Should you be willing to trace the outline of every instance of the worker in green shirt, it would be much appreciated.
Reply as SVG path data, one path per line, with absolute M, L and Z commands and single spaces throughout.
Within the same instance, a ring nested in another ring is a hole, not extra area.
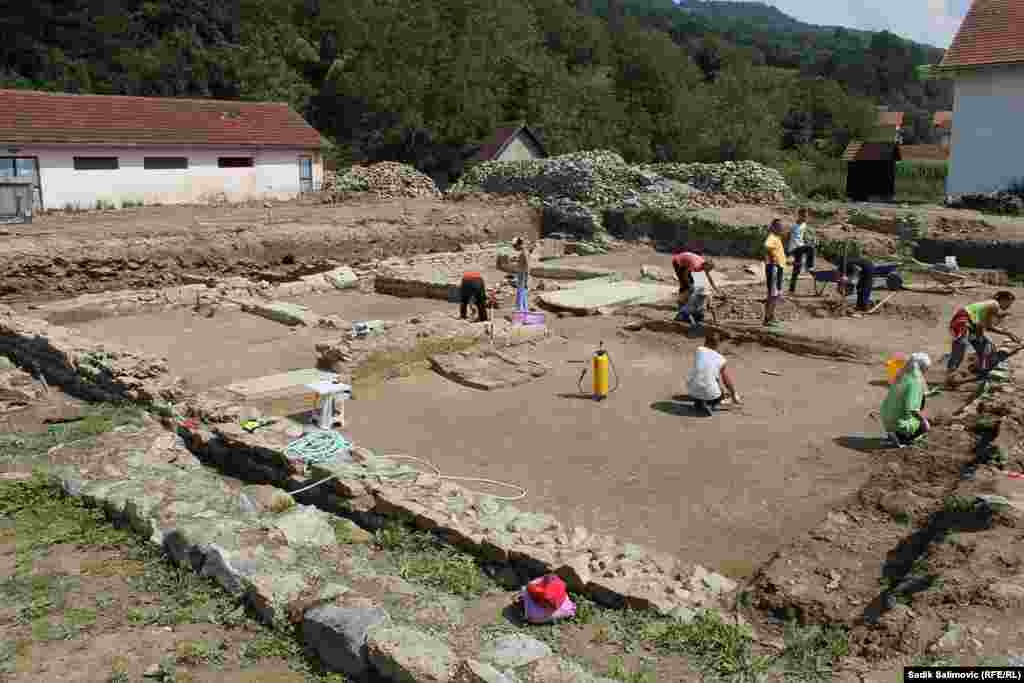
M 883 426 L 889 436 L 901 447 L 908 445 L 926 433 L 930 426 L 923 414 L 927 385 L 924 374 L 931 363 L 929 356 L 923 353 L 913 353 L 893 383 L 881 407 L 881 415 Z
M 1016 296 L 1012 292 L 1004 290 L 996 293 L 993 299 L 970 304 L 957 310 L 950 323 L 950 330 L 953 338 L 952 347 L 947 366 L 947 383 L 953 384 L 956 373 L 963 361 L 968 343 L 973 347 L 978 357 L 977 363 L 978 373 L 984 373 L 991 369 L 990 364 L 995 349 L 985 333 L 989 331 L 1009 338 L 1019 344 L 1020 340 L 1016 335 L 997 326 L 1006 315 Z

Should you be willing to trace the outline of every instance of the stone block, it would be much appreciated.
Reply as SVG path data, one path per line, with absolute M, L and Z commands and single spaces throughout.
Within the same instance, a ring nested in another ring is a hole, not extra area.
M 312 506 L 299 505 L 291 511 L 283 514 L 273 521 L 274 526 L 283 532 L 290 546 L 309 546 L 317 548 L 332 548 L 338 546 L 334 528 L 329 522 L 329 515 Z
M 330 285 L 337 289 L 351 289 L 359 287 L 359 279 L 356 273 L 350 267 L 344 266 L 327 272 L 322 275 Z
M 513 635 L 498 639 L 488 644 L 480 655 L 480 659 L 502 669 L 512 669 L 525 666 L 535 661 L 552 655 L 552 649 L 544 642 L 522 635 Z
M 516 683 L 515 679 L 510 677 L 487 664 L 473 660 L 464 660 L 458 666 L 451 683 Z
M 245 302 L 239 302 L 243 311 L 289 326 L 303 326 L 314 327 L 318 326 L 320 317 L 307 307 L 302 305 L 279 301 L 264 302 L 256 300 L 252 300 Z
M 455 664 L 455 655 L 447 645 L 438 639 L 411 628 L 403 626 L 379 625 L 368 630 L 367 641 L 368 659 L 373 668 L 386 679 L 395 683 L 447 683 L 451 680 Z
M 367 635 L 372 628 L 388 622 L 389 618 L 385 611 L 377 607 L 361 608 L 350 608 L 331 606 L 322 606 L 307 611 L 304 615 L 302 629 L 304 639 L 316 652 L 323 663 L 331 670 L 341 672 L 350 677 L 363 678 L 369 670 Z

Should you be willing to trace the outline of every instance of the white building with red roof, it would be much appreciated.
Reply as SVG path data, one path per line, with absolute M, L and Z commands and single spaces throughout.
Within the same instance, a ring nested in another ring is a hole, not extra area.
M 33 178 L 36 209 L 94 208 L 101 205 L 199 203 L 218 200 L 237 201 L 292 198 L 321 185 L 325 142 L 318 132 L 286 104 L 253 102 L 72 94 L 0 89 L 0 176 L 24 176 Z
M 1024 180 L 1024 0 L 974 0 L 952 44 L 935 70 L 937 74 L 954 79 L 955 93 L 950 150 L 950 168 L 946 189 L 949 195 L 1003 190 Z

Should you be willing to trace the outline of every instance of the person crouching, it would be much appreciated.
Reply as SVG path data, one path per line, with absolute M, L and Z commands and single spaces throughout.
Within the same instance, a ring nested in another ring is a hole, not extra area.
M 480 272 L 466 272 L 463 276 L 460 287 L 460 319 L 467 319 L 468 309 L 470 302 L 474 302 L 478 312 L 478 322 L 484 322 L 488 321 L 487 308 L 487 299 L 485 285 Z
M 889 389 L 881 407 L 881 415 L 883 426 L 889 436 L 901 447 L 910 444 L 925 434 L 931 426 L 923 414 L 927 385 L 924 374 L 931 364 L 929 356 L 923 353 L 913 353 Z
M 687 383 L 687 392 L 699 413 L 710 417 L 723 400 L 722 384 L 724 385 L 735 403 L 740 404 L 741 400 L 731 377 L 725 357 L 718 351 L 720 343 L 718 334 L 712 330 L 708 330 L 705 335 L 704 344 L 696 349 L 695 364 L 689 375 Z

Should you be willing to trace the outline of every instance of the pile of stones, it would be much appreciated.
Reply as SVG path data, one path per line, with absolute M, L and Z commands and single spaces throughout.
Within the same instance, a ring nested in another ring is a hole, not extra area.
M 740 161 L 715 164 L 695 163 L 690 164 L 668 163 L 645 165 L 643 169 L 664 177 L 690 185 L 706 193 L 723 196 L 738 203 L 755 203 L 784 201 L 792 196 L 792 191 L 779 171 L 753 161 Z
M 350 193 L 372 193 L 380 199 L 413 198 L 440 198 L 441 194 L 433 180 L 411 166 L 395 162 L 381 162 L 366 166 L 353 166 L 343 173 L 325 173 L 323 188 L 323 194 L 326 201 L 335 201 Z
M 449 194 L 456 195 L 476 191 L 503 194 L 521 194 L 544 200 L 564 199 L 596 207 L 614 206 L 643 192 L 663 180 L 658 176 L 630 165 L 617 153 L 605 149 L 567 154 L 546 159 L 515 161 L 490 161 L 474 166 L 452 188 Z M 655 191 L 665 191 L 663 186 Z
M 606 209 L 645 208 L 669 211 L 704 208 L 742 203 L 780 202 L 792 197 L 792 191 L 778 171 L 751 161 L 716 164 L 679 164 L 669 163 L 633 166 L 612 150 L 594 150 L 562 155 L 547 159 L 485 162 L 471 168 L 449 191 L 448 197 L 457 198 L 481 192 L 528 197 L 543 209 L 546 231 L 555 230 L 587 237 L 603 232 L 602 215 Z
M 946 205 L 951 208 L 975 210 L 999 214 L 1014 215 L 1024 214 L 1024 197 L 1018 194 L 1004 191 L 998 192 L 964 194 L 947 198 Z

